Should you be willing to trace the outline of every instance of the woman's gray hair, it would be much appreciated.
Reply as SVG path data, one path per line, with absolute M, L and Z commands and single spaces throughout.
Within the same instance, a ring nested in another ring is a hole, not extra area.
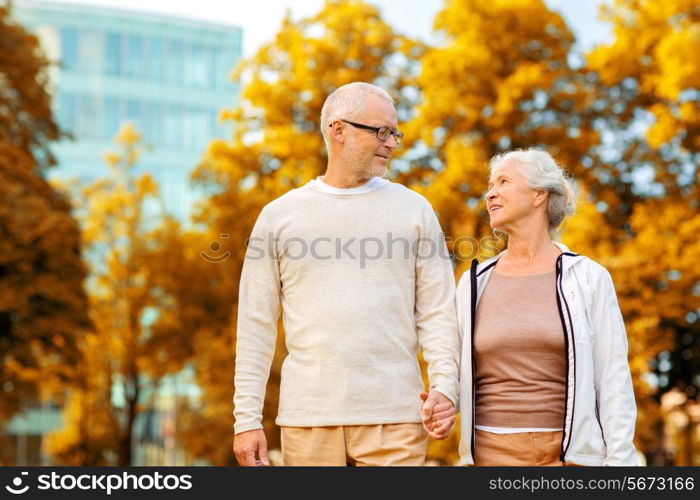
M 561 225 L 567 216 L 571 215 L 575 212 L 576 196 L 575 187 L 562 168 L 548 152 L 532 148 L 522 150 L 515 150 L 496 155 L 491 160 L 489 166 L 491 174 L 500 165 L 507 162 L 514 162 L 518 165 L 530 188 L 541 190 L 545 190 L 549 192 L 547 209 L 549 228 L 550 233 L 554 233 Z
M 341 118 L 354 120 L 365 105 L 365 100 L 368 95 L 375 95 L 379 97 L 384 98 L 393 105 L 394 101 L 386 91 L 372 84 L 364 82 L 352 82 L 338 88 L 327 97 L 322 108 L 320 123 L 320 129 L 327 147 L 329 146 L 329 125 L 334 121 Z

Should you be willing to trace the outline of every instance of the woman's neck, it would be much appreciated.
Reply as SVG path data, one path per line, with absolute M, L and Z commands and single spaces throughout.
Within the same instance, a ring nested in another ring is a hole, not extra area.
M 535 234 L 523 235 L 513 234 L 509 234 L 508 241 L 508 252 L 504 256 L 510 262 L 522 265 L 531 265 L 543 260 L 548 260 L 553 255 L 561 252 L 553 243 L 549 235 Z

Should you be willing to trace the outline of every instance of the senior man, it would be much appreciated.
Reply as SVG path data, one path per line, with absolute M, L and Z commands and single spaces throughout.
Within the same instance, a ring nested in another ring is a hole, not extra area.
M 327 98 L 321 113 L 321 129 L 329 155 L 325 174 L 265 205 L 253 228 L 241 276 L 238 311 L 234 409 L 235 423 L 234 452 L 241 465 L 269 465 L 266 440 L 261 424 L 264 397 L 276 341 L 280 308 L 288 353 L 282 367 L 279 409 L 276 422 L 281 428 L 283 465 L 424 465 L 429 434 L 438 439 L 446 437 L 453 423 L 458 386 L 459 339 L 456 322 L 453 272 L 437 217 L 425 198 L 399 184 L 383 179 L 389 158 L 402 139 L 392 98 L 383 90 L 369 83 L 355 82 L 340 87 Z M 428 366 L 429 392 L 425 392 L 417 357 L 420 346 Z

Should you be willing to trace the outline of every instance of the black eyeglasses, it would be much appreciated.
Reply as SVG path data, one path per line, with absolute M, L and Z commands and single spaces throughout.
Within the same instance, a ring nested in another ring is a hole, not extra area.
M 343 119 L 339 120 L 354 127 L 363 129 L 375 132 L 378 139 L 383 142 L 388 140 L 389 136 L 393 135 L 396 144 L 400 144 L 403 137 L 403 133 L 399 131 L 386 126 L 380 127 L 375 127 L 354 122 Z M 332 123 L 328 125 L 332 127 Z

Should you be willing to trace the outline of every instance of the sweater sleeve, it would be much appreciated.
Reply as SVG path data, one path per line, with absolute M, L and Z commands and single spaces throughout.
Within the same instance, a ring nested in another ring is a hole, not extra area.
M 276 345 L 278 319 L 280 312 L 280 279 L 278 262 L 272 230 L 267 220 L 267 215 L 264 208 L 254 226 L 247 248 L 240 280 L 237 321 L 234 388 L 234 434 L 262 428 L 262 414 L 267 382 Z
M 452 265 L 438 220 L 431 206 L 427 203 L 423 215 L 422 230 L 416 253 L 415 316 L 416 326 L 419 340 L 428 369 L 430 389 L 439 391 L 456 404 L 458 391 L 459 343 L 455 305 L 455 286 Z

